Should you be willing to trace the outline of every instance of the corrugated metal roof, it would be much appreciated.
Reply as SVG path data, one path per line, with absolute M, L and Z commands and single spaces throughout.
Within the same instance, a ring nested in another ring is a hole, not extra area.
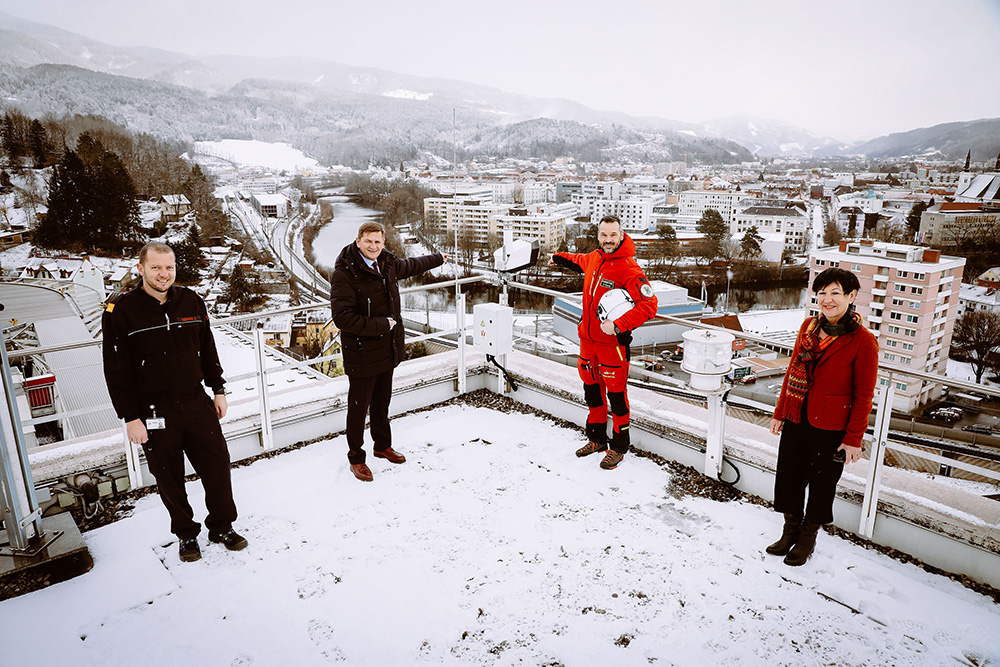
M 75 311 L 68 297 L 56 290 L 44 286 L 5 282 L 0 282 L 0 301 L 4 306 L 4 310 L 0 312 L 0 324 L 5 327 L 12 325 L 14 320 L 21 324 L 31 322 L 74 315 Z M 89 334 L 81 338 L 90 338 Z
M 60 411 L 70 411 L 101 406 L 107 406 L 98 411 L 63 419 L 64 440 L 120 428 L 121 423 L 113 411 L 110 397 L 103 379 L 103 365 L 101 347 L 95 346 L 45 354 L 45 361 L 55 375 Z M 90 338 L 90 332 L 78 316 L 72 316 L 35 321 L 35 329 L 40 345 L 45 346 L 64 344 Z

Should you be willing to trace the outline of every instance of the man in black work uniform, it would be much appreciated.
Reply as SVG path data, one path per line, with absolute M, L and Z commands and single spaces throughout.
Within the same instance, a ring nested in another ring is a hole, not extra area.
M 353 474 L 361 481 L 373 481 L 363 448 L 365 418 L 370 409 L 370 424 L 375 456 L 396 464 L 405 463 L 405 457 L 392 449 L 389 415 L 393 370 L 406 356 L 398 281 L 441 265 L 447 260 L 447 255 L 437 254 L 402 260 L 384 249 L 384 230 L 379 222 L 366 222 L 360 226 L 357 239 L 343 249 L 336 261 L 331 283 L 331 308 L 333 321 L 340 330 L 345 371 L 349 378 L 347 425 L 348 457 Z
M 190 289 L 174 286 L 176 271 L 174 252 L 167 244 L 152 242 L 140 250 L 138 269 L 142 278 L 142 285 L 120 296 L 107 305 L 103 318 L 103 354 L 106 383 L 117 415 L 125 421 L 129 442 L 143 445 L 146 460 L 171 519 L 171 530 L 179 539 L 179 554 L 182 561 L 195 561 L 202 558 L 197 538 L 200 529 L 186 495 L 184 475 L 185 453 L 202 481 L 208 514 L 205 520 L 209 541 L 222 544 L 231 551 L 245 548 L 248 542 L 231 528 L 238 515 L 232 494 L 229 454 L 219 421 L 228 411 L 221 368 L 204 301 Z M 205 392 L 203 382 L 214 391 L 214 402 Z

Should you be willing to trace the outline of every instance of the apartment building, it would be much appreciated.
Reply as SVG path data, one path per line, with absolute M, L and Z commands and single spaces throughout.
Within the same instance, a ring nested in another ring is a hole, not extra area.
M 456 184 L 452 192 L 436 197 L 429 197 L 424 199 L 424 223 L 436 227 L 446 224 L 447 213 L 450 206 L 462 203 L 469 205 L 485 205 L 494 204 L 492 185 Z
M 627 196 L 617 200 L 601 199 L 595 201 L 592 207 L 591 218 L 592 222 L 598 222 L 606 215 L 615 215 L 621 220 L 623 231 L 631 233 L 645 233 L 656 227 L 653 221 L 653 208 L 665 204 L 666 194 L 651 194 L 642 196 Z
M 498 242 L 504 229 L 509 228 L 513 231 L 514 238 L 537 238 L 545 252 L 555 252 L 566 238 L 566 225 L 572 222 L 578 210 L 575 204 L 538 204 L 513 206 L 462 199 L 449 199 L 433 203 L 430 208 L 425 199 L 425 221 L 433 214 L 447 232 L 451 234 L 468 230 L 475 242 L 483 247 L 489 246 L 491 240 Z
M 945 372 L 959 301 L 960 285 L 966 262 L 965 258 L 942 255 L 938 250 L 908 245 L 887 243 L 864 239 L 856 242 L 842 241 L 839 246 L 819 249 L 813 252 L 810 261 L 810 281 L 825 269 L 838 266 L 857 274 L 861 287 L 855 305 L 866 325 L 879 338 L 881 362 L 941 375 Z M 880 387 L 894 383 L 896 394 L 894 408 L 908 412 L 941 395 L 941 388 L 898 372 L 893 374 L 882 371 L 879 380 Z M 814 294 L 809 309 L 811 315 L 819 315 Z
M 711 209 L 718 211 L 726 222 L 732 226 L 734 222 L 736 209 L 740 201 L 747 197 L 747 193 L 740 191 L 729 191 L 692 189 L 680 193 L 678 201 L 679 218 L 695 222 L 700 219 L 706 210 Z
M 593 204 L 599 200 L 618 200 L 621 196 L 621 183 L 617 181 L 592 181 L 580 183 L 580 192 L 571 194 L 571 202 L 577 205 L 579 209 L 579 215 L 584 217 L 593 216 Z
M 491 233 L 499 238 L 505 229 L 512 229 L 514 238 L 535 238 L 539 240 L 543 252 L 556 252 L 566 237 L 566 227 L 576 216 L 577 208 L 574 204 L 568 203 L 559 205 L 553 204 L 538 204 L 509 208 L 505 212 L 493 215 L 491 223 Z
M 796 253 L 804 253 L 808 246 L 810 221 L 804 202 L 783 200 L 744 200 L 737 209 L 731 231 L 732 235 L 743 234 L 754 226 L 762 236 L 778 235 L 782 239 L 783 247 L 779 255 L 786 249 Z
M 556 182 L 555 198 L 555 202 L 559 204 L 571 202 L 573 195 L 580 195 L 582 191 L 582 182 Z

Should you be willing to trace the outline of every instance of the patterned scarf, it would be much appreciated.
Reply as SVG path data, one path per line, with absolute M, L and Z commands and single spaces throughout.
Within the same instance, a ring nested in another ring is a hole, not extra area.
M 853 332 L 862 324 L 862 317 L 853 310 L 853 303 L 846 314 L 835 324 L 828 323 L 823 315 L 813 319 L 802 334 L 799 354 L 792 357 L 789 364 L 785 392 L 788 401 L 784 416 L 795 423 L 799 423 L 802 405 L 807 393 L 813 382 L 813 372 L 816 364 L 822 356 L 823 352 L 841 335 Z M 828 334 L 826 338 L 820 340 L 819 333 L 820 327 Z

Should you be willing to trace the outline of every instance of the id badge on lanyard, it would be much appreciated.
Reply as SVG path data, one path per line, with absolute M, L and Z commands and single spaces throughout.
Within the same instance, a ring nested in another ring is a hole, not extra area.
M 165 419 L 156 417 L 155 406 L 150 406 L 152 412 L 152 416 L 146 420 L 146 430 L 161 430 L 165 429 Z

